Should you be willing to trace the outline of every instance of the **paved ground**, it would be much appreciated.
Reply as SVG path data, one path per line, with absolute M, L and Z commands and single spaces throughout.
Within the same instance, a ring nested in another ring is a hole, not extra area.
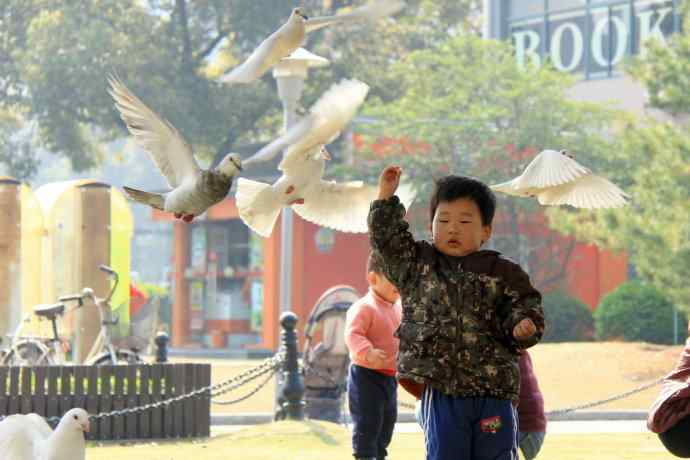
M 548 429 L 548 433 L 553 434 L 586 434 L 629 433 L 643 433 L 647 432 L 645 422 L 636 420 L 632 421 L 627 421 L 559 421 L 549 422 Z M 250 425 L 215 425 L 211 427 L 212 436 L 216 436 L 241 430 L 246 428 Z M 396 426 L 396 432 L 401 433 L 421 433 L 421 429 L 419 425 L 415 423 L 398 423 Z

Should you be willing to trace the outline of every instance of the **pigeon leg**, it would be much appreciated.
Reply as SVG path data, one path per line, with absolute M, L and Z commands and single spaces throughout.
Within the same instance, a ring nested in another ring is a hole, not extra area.
M 179 219 L 183 217 L 184 216 L 180 213 L 174 213 L 175 218 Z
M 188 223 L 192 222 L 195 216 L 191 214 L 186 214 L 188 215 L 184 215 L 182 218 L 183 221 Z
M 285 193 L 287 194 L 291 194 L 294 190 L 296 188 L 292 185 L 288 186 Z
M 303 198 L 299 198 L 299 199 L 294 200 L 289 203 L 289 205 L 292 205 L 297 204 L 302 205 L 304 204 L 304 200 Z
M 327 161 L 332 159 L 332 158 L 329 152 L 324 148 L 322 148 L 320 152 L 321 154 L 321 158 Z

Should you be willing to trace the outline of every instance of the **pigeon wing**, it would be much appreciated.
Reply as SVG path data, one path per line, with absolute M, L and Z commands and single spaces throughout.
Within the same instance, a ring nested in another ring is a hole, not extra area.
M 293 166 L 298 166 L 307 157 L 309 152 L 332 141 L 352 118 L 368 93 L 369 86 L 357 80 L 343 80 L 327 90 L 311 108 L 310 113 L 290 128 L 281 136 L 247 159 L 242 161 L 244 166 L 273 159 L 283 149 L 288 148 L 282 161 L 279 166 L 280 170 L 285 172 Z
M 40 429 L 29 419 L 24 415 L 17 414 L 5 418 L 0 424 L 0 450 L 3 460 L 36 460 L 39 449 L 45 439 L 42 434 Z
M 292 206 L 296 213 L 306 220 L 321 226 L 344 232 L 357 233 L 364 233 L 368 232 L 367 219 L 371 202 L 378 198 L 378 186 L 366 185 L 360 181 L 340 183 L 323 180 L 308 190 L 304 197 L 304 204 L 300 205 L 296 204 Z M 399 187 L 398 195 L 407 209 L 411 204 L 414 198 L 414 193 L 410 187 L 404 184 Z
M 614 208 L 621 207 L 627 204 L 629 196 L 617 186 L 605 178 L 595 175 L 589 175 L 559 186 L 548 188 L 540 192 L 537 197 L 540 204 L 545 205 L 570 205 L 577 208 L 593 209 L 604 208 Z
M 307 135 L 314 125 L 314 116 L 308 115 L 290 128 L 282 135 L 269 144 L 265 146 L 252 156 L 242 161 L 243 168 L 256 163 L 271 160 L 280 152 L 292 144 L 296 143 Z
M 26 419 L 31 422 L 38 432 L 43 439 L 47 439 L 53 432 L 53 430 L 43 417 L 38 414 L 34 413 L 26 414 Z
M 517 179 L 518 178 L 505 182 L 497 184 L 491 185 L 490 188 L 495 191 L 511 195 L 525 197 L 530 196 L 532 189 L 519 189 L 516 187 Z
M 309 18 L 305 24 L 306 33 L 311 32 L 333 24 L 360 20 L 367 20 L 374 21 L 387 16 L 393 15 L 402 9 L 405 5 L 404 1 L 392 0 L 375 0 L 366 5 L 356 9 L 347 14 Z
M 337 137 L 343 129 L 350 121 L 364 100 L 369 90 L 369 86 L 357 80 L 343 80 L 327 90 L 312 107 L 306 124 L 301 128 L 301 136 L 292 136 L 290 145 L 283 159 L 278 168 L 288 174 L 297 172 L 293 168 L 299 168 L 300 163 L 304 161 L 311 153 L 311 151 L 329 143 Z
M 581 165 L 571 158 L 558 151 L 552 150 L 544 150 L 533 159 L 520 176 L 516 178 L 515 189 L 538 188 L 545 188 L 563 184 L 592 173 L 589 169 Z
M 140 146 L 146 150 L 155 164 L 166 178 L 169 184 L 173 188 L 178 186 L 188 178 L 195 176 L 200 170 L 193 153 L 193 149 L 173 125 L 150 109 L 139 99 L 117 78 L 111 77 L 109 81 L 111 87 L 109 92 L 115 101 L 115 105 L 128 129 Z
M 243 63 L 236 67 L 229 73 L 221 77 L 220 81 L 227 84 L 242 83 L 249 83 L 258 79 L 275 64 L 288 55 L 293 51 L 285 39 L 285 29 L 281 28 L 265 39 L 251 54 Z

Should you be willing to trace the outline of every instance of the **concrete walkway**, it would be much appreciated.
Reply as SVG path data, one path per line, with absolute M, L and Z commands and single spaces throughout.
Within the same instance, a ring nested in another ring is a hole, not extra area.
M 632 433 L 643 433 L 647 432 L 645 422 L 638 420 L 619 420 L 617 421 L 559 421 L 549 422 L 547 430 L 549 434 L 609 434 Z M 253 425 L 212 425 L 211 430 L 212 437 L 218 436 L 235 432 L 252 427 Z M 395 433 L 406 434 L 422 433 L 421 427 L 416 423 L 397 423 L 395 429 Z M 351 424 L 347 426 L 351 429 Z

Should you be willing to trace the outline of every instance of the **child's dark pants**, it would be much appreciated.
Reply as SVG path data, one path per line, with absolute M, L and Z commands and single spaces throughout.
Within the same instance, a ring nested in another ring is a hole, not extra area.
M 351 414 L 354 426 L 352 437 L 352 442 L 355 458 L 367 458 L 384 459 L 387 454 L 386 450 L 391 441 L 394 427 L 397 417 L 397 382 L 394 376 L 388 376 L 374 370 L 352 364 L 349 369 L 348 388 L 349 409 Z
M 458 398 L 447 395 L 427 386 L 422 399 L 421 424 L 425 433 L 425 441 L 427 452 L 426 460 L 517 460 L 517 419 L 515 410 L 510 400 L 487 398 Z

